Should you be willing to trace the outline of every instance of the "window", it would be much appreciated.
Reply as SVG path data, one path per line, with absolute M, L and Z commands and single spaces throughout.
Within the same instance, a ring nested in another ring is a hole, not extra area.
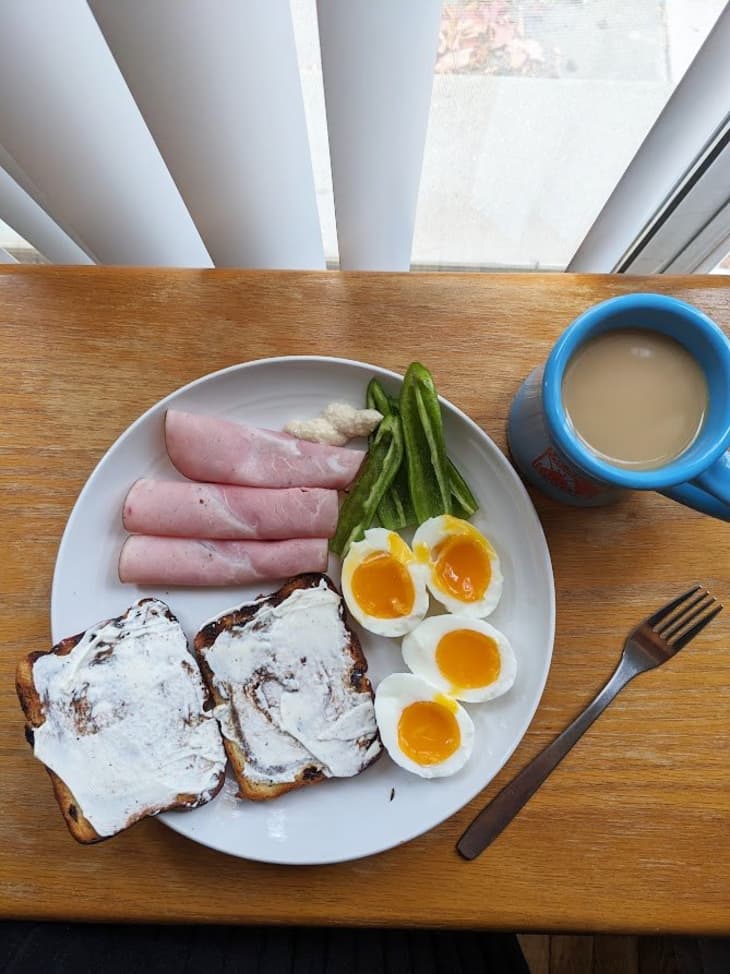
M 335 0 L 319 0 L 324 22 L 341 213 L 350 211 L 342 239 L 366 256 L 342 255 L 349 266 L 438 268 L 623 270 L 636 273 L 713 269 L 730 250 L 730 194 L 724 174 L 730 162 L 729 61 L 730 7 L 721 0 L 387 0 L 344 8 Z M 4 36 L 2 67 L 9 80 L 16 60 L 38 79 L 23 103 L 7 102 L 0 148 L 0 212 L 53 261 L 131 263 L 171 263 L 176 265 L 321 266 L 320 229 L 329 266 L 339 261 L 315 0 L 291 0 L 297 50 L 283 54 L 282 37 L 290 41 L 287 5 L 278 5 L 278 27 L 262 43 L 273 17 L 224 4 L 204 46 L 194 9 L 187 10 L 179 36 L 159 32 L 162 5 L 122 5 L 96 0 L 50 26 L 25 6 Z M 1 259 L 42 260 L 26 242 L 0 222 Z M 194 134 L 184 115 L 170 123 L 184 82 L 206 110 L 190 116 L 209 123 Z M 50 154 L 46 129 L 50 105 L 74 105 L 79 116 L 54 130 Z M 301 78 L 318 207 L 315 214 L 297 87 Z M 246 124 L 218 124 L 246 101 L 259 137 L 244 139 Z M 412 249 L 410 237 L 429 91 L 432 91 Z M 130 167 L 113 148 L 122 130 L 114 119 L 129 125 Z M 94 50 L 82 76 L 70 69 L 77 45 Z M 277 112 L 294 105 L 297 125 L 270 125 Z M 100 77 L 104 82 L 104 98 L 82 97 Z M 236 96 L 246 66 L 248 101 Z M 166 64 L 177 70 L 148 74 L 145 66 Z M 87 186 L 93 176 L 96 205 L 89 208 Z M 154 56 L 158 37 L 165 37 L 164 56 Z M 240 203 L 238 219 L 229 218 L 233 201 Z M 277 157 L 287 170 L 277 183 Z M 291 232 L 278 233 L 272 214 Z M 242 38 L 249 42 L 248 58 L 241 57 Z
M 413 266 L 536 269 L 564 269 L 722 11 L 726 0 L 450 0 L 444 2 L 413 248 Z M 292 0 L 325 251 L 328 261 L 338 260 L 314 0 Z

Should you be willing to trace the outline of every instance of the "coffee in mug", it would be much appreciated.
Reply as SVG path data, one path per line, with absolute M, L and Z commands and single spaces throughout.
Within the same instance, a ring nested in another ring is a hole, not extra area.
M 567 365 L 562 382 L 563 406 L 575 432 L 589 449 L 612 465 L 635 470 L 654 470 L 679 457 L 690 447 L 699 434 L 708 407 L 708 386 L 703 370 L 686 348 L 669 336 L 653 330 L 621 328 L 598 335 L 579 347 Z

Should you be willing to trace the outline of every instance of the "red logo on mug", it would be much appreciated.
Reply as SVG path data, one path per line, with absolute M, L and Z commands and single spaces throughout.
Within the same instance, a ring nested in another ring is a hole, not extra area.
M 573 496 L 584 497 L 593 497 L 601 493 L 605 489 L 582 474 L 574 467 L 565 461 L 553 447 L 549 447 L 531 462 L 536 472 L 555 487 Z

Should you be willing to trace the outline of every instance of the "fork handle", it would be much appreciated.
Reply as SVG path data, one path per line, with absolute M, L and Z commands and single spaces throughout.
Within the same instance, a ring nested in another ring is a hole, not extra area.
M 623 656 L 617 668 L 604 687 L 566 729 L 541 752 L 508 784 L 497 795 L 476 817 L 459 840 L 456 850 L 467 860 L 473 860 L 496 839 L 534 794 L 562 759 L 620 691 L 638 672 Z

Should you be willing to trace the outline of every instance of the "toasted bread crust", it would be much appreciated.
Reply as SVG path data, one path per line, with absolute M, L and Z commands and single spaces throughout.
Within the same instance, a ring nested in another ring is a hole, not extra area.
M 33 664 L 40 658 L 49 653 L 38 651 L 29 654 L 19 661 L 16 672 L 16 690 L 27 721 L 25 735 L 32 748 L 34 744 L 34 729 L 41 726 L 45 720 L 41 698 L 37 692 L 33 678 Z M 49 768 L 45 766 L 51 781 L 54 794 L 68 828 L 75 839 L 83 844 L 90 844 L 102 841 L 107 837 L 99 835 L 83 814 L 73 794 L 60 777 Z M 68 655 L 83 637 L 83 632 L 58 642 L 49 652 L 60 656 Z
M 259 596 L 255 602 L 245 604 L 206 625 L 197 634 L 194 641 L 194 650 L 201 672 L 216 705 L 225 702 L 216 689 L 214 675 L 206 659 L 206 652 L 214 643 L 221 632 L 250 622 L 264 605 L 275 606 L 284 601 L 297 589 L 315 588 L 323 581 L 332 591 L 340 595 L 329 577 L 322 573 L 302 573 L 291 578 L 277 591 L 268 596 Z M 257 801 L 268 800 L 291 791 L 326 780 L 327 776 L 316 766 L 304 768 L 292 781 L 277 783 L 252 781 L 246 774 L 246 755 L 239 745 L 223 735 L 224 746 L 239 787 L 239 797 Z M 367 675 L 367 663 L 357 635 L 348 625 L 343 602 L 340 602 L 340 616 L 349 635 L 348 653 L 352 660 L 350 681 L 354 691 L 372 694 L 372 687 Z
M 52 654 L 60 656 L 68 655 L 85 635 L 85 631 L 64 639 L 47 651 L 34 651 L 20 660 L 16 670 L 16 691 L 26 718 L 25 736 L 30 745 L 34 747 L 34 730 L 42 725 L 45 720 L 42 700 L 37 691 L 33 677 L 33 666 L 39 658 Z M 52 770 L 44 765 L 50 777 L 55 797 L 71 835 L 81 844 L 93 844 L 112 837 L 99 835 L 84 814 L 78 802 L 64 781 Z M 178 794 L 173 802 L 163 808 L 154 808 L 135 817 L 126 824 L 125 829 L 143 818 L 173 809 L 194 807 L 200 800 L 200 795 Z M 211 799 L 221 790 L 226 774 L 221 773 L 215 789 L 210 792 Z M 212 704 L 207 685 L 203 680 L 205 698 L 204 709 L 208 710 Z M 169 608 L 166 614 L 171 621 L 178 621 Z M 116 619 L 123 619 L 126 612 Z M 146 599 L 140 601 L 155 601 Z

